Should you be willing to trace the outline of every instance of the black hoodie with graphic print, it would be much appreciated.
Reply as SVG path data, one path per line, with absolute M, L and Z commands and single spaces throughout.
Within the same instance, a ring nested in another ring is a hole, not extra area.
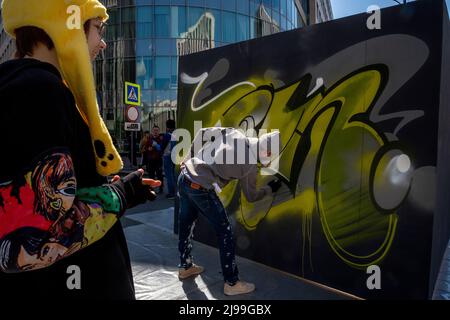
M 134 288 L 128 250 L 122 227 L 118 217 L 122 210 L 119 197 L 106 183 L 106 179 L 96 173 L 94 153 L 88 127 L 76 108 L 73 96 L 63 82 L 57 69 L 52 65 L 33 59 L 19 59 L 0 64 L 0 277 L 0 300 L 24 298 L 33 299 L 64 299 L 71 298 L 94 299 L 134 299 Z M 79 267 L 81 289 L 68 289 L 68 279 L 72 274 L 68 268 L 73 265 Z

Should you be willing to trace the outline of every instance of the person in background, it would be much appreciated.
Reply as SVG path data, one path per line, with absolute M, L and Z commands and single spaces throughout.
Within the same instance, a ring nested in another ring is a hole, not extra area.
M 163 137 L 160 133 L 160 128 L 156 124 L 152 129 L 152 131 L 146 145 L 148 161 L 147 163 L 148 174 L 151 179 L 157 179 L 162 182 L 157 192 L 162 194 L 163 190 L 163 184 L 162 161 L 162 145 Z
M 148 162 L 148 153 L 146 149 L 150 135 L 150 133 L 149 131 L 145 131 L 143 136 L 139 144 L 139 151 L 141 155 L 140 168 L 146 167 Z M 147 170 L 148 172 L 148 168 L 146 168 Z
M 163 136 L 162 146 L 163 154 L 163 159 L 164 175 L 166 180 L 167 186 L 167 192 L 166 199 L 174 199 L 176 190 L 175 170 L 175 166 L 172 160 L 171 155 L 172 150 L 176 143 L 175 141 L 172 141 L 172 135 L 175 129 L 175 121 L 171 119 L 166 121 L 166 132 Z
M 247 137 L 239 129 L 214 127 L 201 129 L 195 137 L 190 152 L 181 164 L 181 172 L 178 179 L 180 202 L 179 227 L 179 240 L 178 247 L 180 255 L 179 274 L 180 281 L 204 271 L 204 267 L 194 264 L 192 253 L 192 237 L 195 224 L 199 212 L 208 220 L 216 232 L 224 281 L 224 295 L 235 295 L 249 293 L 255 290 L 255 285 L 240 280 L 238 274 L 238 268 L 235 261 L 235 241 L 232 229 L 226 211 L 217 194 L 232 180 L 238 180 L 243 193 L 249 202 L 255 202 L 265 197 L 269 197 L 281 187 L 281 182 L 273 179 L 269 184 L 258 189 L 256 185 L 258 170 L 257 160 L 265 167 L 269 166 L 274 157 L 278 156 L 278 152 L 271 151 L 272 139 L 279 141 L 279 132 L 261 135 L 260 139 Z M 199 150 L 193 150 L 196 146 L 203 145 L 203 141 L 208 141 L 207 135 L 211 137 L 220 137 L 213 139 L 222 139 L 214 150 L 208 149 L 208 142 Z M 246 159 L 241 162 L 225 163 L 225 155 L 232 159 Z M 210 155 L 214 154 L 211 161 L 205 161 L 205 154 Z M 245 145 L 245 150 L 239 150 L 238 145 Z

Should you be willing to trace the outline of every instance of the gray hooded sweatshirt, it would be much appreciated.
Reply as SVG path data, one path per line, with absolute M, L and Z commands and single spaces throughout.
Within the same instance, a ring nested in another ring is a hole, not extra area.
M 245 196 L 249 202 L 254 202 L 260 200 L 265 196 L 271 195 L 272 191 L 269 186 L 265 186 L 257 190 L 256 183 L 258 173 L 257 158 L 257 149 L 258 139 L 246 137 L 241 131 L 233 128 L 227 128 L 213 127 L 211 128 L 203 128 L 197 133 L 191 146 L 191 150 L 181 164 L 181 173 L 185 175 L 191 181 L 198 184 L 207 189 L 213 189 L 214 182 L 221 188 L 225 187 L 231 180 L 238 179 L 242 190 Z

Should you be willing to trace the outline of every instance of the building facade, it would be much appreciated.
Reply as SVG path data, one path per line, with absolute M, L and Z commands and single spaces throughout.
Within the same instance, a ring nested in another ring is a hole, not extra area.
M 178 56 L 192 53 L 292 29 L 299 28 L 328 18 L 316 19 L 316 0 L 102 0 L 108 10 L 110 17 L 105 37 L 108 47 L 94 63 L 99 105 L 107 126 L 117 141 L 119 149 L 124 150 L 130 133 L 123 130 L 127 120 L 124 82 L 138 83 L 141 87 L 140 121 L 143 130 L 148 130 L 155 124 L 163 125 L 168 118 L 175 118 L 177 105 Z M 0 19 L 0 63 L 11 59 L 15 53 L 14 41 L 4 32 Z M 317 0 L 327 4 L 330 9 L 329 0 Z
M 0 63 L 2 63 L 6 61 L 11 59 L 14 55 L 15 51 L 15 46 L 14 42 L 10 36 L 6 33 L 3 27 L 3 23 L 1 13 L 1 8 L 0 11 Z
M 331 20 L 333 19 L 332 7 L 331 6 L 330 0 L 311 0 L 310 6 L 314 6 L 314 10 L 311 10 L 310 15 L 315 19 L 313 23 L 319 23 Z
M 175 118 L 177 105 L 178 56 L 192 53 L 300 27 L 316 22 L 315 18 L 311 17 L 310 0 L 106 0 L 102 2 L 107 6 L 110 17 L 105 38 L 108 47 L 95 64 L 95 70 L 102 113 L 108 128 L 118 141 L 119 150 L 126 143 L 129 133 L 124 131 L 124 124 L 127 120 L 125 112 L 124 95 L 124 81 L 138 83 L 141 87 L 141 95 L 140 120 L 143 130 L 149 130 L 154 124 L 163 125 L 166 119 Z

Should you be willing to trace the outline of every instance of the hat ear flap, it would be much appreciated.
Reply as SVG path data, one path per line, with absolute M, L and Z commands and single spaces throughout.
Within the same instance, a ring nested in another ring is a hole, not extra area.
M 54 42 L 59 62 L 63 76 L 73 94 L 78 108 L 81 114 L 88 124 L 93 145 L 96 157 L 96 162 L 97 172 L 103 176 L 107 176 L 118 172 L 122 169 L 123 165 L 121 158 L 114 145 L 107 129 L 99 113 L 95 89 L 95 85 L 86 37 L 82 30 L 71 30 L 69 35 L 66 31 L 57 29 L 54 36 L 50 35 Z

